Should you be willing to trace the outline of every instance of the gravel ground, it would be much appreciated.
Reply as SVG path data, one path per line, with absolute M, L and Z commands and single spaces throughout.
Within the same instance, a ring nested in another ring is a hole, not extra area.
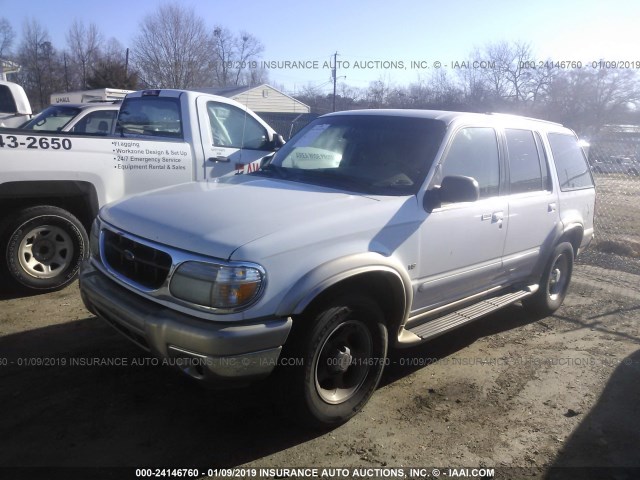
M 61 292 L 23 297 L 13 292 L 0 296 L 0 433 L 0 478 L 137 478 L 132 467 L 213 468 L 362 468 L 361 478 L 384 477 L 384 468 L 496 468 L 496 478 L 638 478 L 640 474 L 640 276 L 604 269 L 597 265 L 577 264 L 572 287 L 564 306 L 553 316 L 542 319 L 532 318 L 517 304 L 417 348 L 393 352 L 381 385 L 365 409 L 347 424 L 328 432 L 309 431 L 294 425 L 274 408 L 267 384 L 234 391 L 208 391 L 167 367 L 154 365 L 151 359 L 83 308 L 76 283 Z M 284 478 L 283 472 L 270 471 L 269 478 Z M 632 470 L 612 471 L 610 467 L 636 467 Z M 425 470 L 414 478 L 428 478 Z M 442 471 L 445 478 L 457 472 Z M 332 478 L 346 478 L 339 471 Z M 118 365 L 104 366 L 105 359 Z M 607 467 L 600 471 L 583 467 Z

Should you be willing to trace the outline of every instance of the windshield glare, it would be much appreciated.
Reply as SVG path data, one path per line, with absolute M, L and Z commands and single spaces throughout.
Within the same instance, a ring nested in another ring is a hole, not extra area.
M 431 119 L 385 115 L 345 115 L 317 119 L 296 135 L 277 152 L 266 171 L 278 172 L 282 177 L 290 180 L 318 184 L 365 193 L 389 195 L 407 195 L 416 193 L 431 165 L 447 128 L 443 122 Z
M 50 106 L 21 127 L 22 129 L 26 129 L 42 131 L 48 131 L 52 132 L 59 131 L 70 122 L 73 118 L 79 114 L 81 108 L 66 106 Z

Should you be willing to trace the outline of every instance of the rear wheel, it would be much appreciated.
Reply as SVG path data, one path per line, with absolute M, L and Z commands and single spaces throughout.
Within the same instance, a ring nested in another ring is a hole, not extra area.
M 66 210 L 52 206 L 37 206 L 23 209 L 5 221 L 3 228 L 3 241 L 6 271 L 10 278 L 21 285 L 31 289 L 44 290 L 55 290 L 64 287 L 75 279 L 81 262 L 88 254 L 88 240 L 86 232 L 80 221 Z
M 297 365 L 293 370 L 280 372 L 288 387 L 285 393 L 288 398 L 286 403 L 290 405 L 298 420 L 305 424 L 320 427 L 334 426 L 345 422 L 362 409 L 373 393 L 381 377 L 387 357 L 387 331 L 382 313 L 378 305 L 366 296 L 355 295 L 342 297 L 325 305 L 317 314 L 299 318 L 295 321 L 309 323 L 309 325 L 298 325 L 288 342 L 287 354 L 302 360 L 303 365 Z
M 572 245 L 568 242 L 563 242 L 556 246 L 546 266 L 540 282 L 539 289 L 534 295 L 523 300 L 523 305 L 528 309 L 540 315 L 548 316 L 557 310 L 562 304 L 567 293 L 571 278 L 573 266 L 574 252 Z

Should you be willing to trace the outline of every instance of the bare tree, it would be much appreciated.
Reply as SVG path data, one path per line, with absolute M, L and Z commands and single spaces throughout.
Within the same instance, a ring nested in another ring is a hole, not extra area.
M 246 71 L 247 73 L 258 69 L 252 66 L 251 62 L 257 60 L 264 50 L 264 47 L 258 39 L 252 35 L 246 32 L 241 32 L 236 41 L 236 51 L 238 62 L 236 70 L 235 81 L 236 85 L 240 84 L 241 77 Z
M 13 44 L 15 37 L 15 33 L 10 23 L 4 18 L 0 18 L 0 59 L 3 59 L 10 54 L 10 50 Z
M 234 59 L 235 55 L 234 50 L 234 37 L 230 30 L 224 27 L 216 26 L 213 32 L 214 58 L 215 85 L 223 87 L 231 85 L 231 81 Z
M 490 110 L 491 98 L 491 91 L 486 78 L 479 69 L 459 69 L 456 71 L 458 83 L 460 89 L 463 104 L 471 111 L 485 111 Z
M 443 69 L 439 69 L 433 73 L 429 82 L 430 92 L 430 103 L 431 108 L 444 109 L 456 109 L 460 108 L 461 100 L 462 97 L 460 88 L 456 84 L 454 80 L 447 75 L 447 71 Z
M 640 101 L 640 86 L 636 72 L 631 70 L 624 70 L 602 69 L 596 70 L 576 69 L 558 75 L 550 85 L 548 102 L 545 109 L 548 117 L 554 120 L 563 122 L 576 130 L 582 135 L 589 137 L 597 134 L 603 126 L 614 121 L 628 110 L 628 104 Z
M 390 94 L 392 92 L 392 88 L 390 80 L 382 76 L 377 80 L 370 82 L 366 95 L 366 99 L 369 104 L 370 108 L 381 108 L 386 105 Z
M 507 50 L 509 57 L 508 63 L 504 66 L 504 70 L 507 82 L 510 86 L 512 100 L 517 103 L 531 100 L 531 85 L 532 76 L 531 69 L 526 68 L 527 62 L 531 60 L 532 56 L 531 46 L 527 43 L 519 41 L 512 44 Z
M 532 57 L 531 47 L 529 43 L 519 41 L 512 43 L 502 41 L 488 44 L 482 49 L 475 49 L 472 53 L 472 69 L 477 69 L 482 80 L 492 94 L 494 101 L 501 105 L 508 103 L 515 104 L 527 102 L 532 99 L 532 70 L 527 67 L 527 63 Z
M 241 32 L 238 36 L 234 36 L 230 30 L 221 26 L 215 26 L 213 33 L 215 84 L 221 87 L 243 85 L 254 85 L 265 82 L 268 76 L 267 71 L 259 66 L 258 60 L 264 50 L 262 43 L 254 36 L 246 32 Z
M 111 38 L 102 50 L 100 56 L 87 80 L 87 88 L 117 88 L 134 90 L 138 88 L 139 79 L 138 72 L 127 64 L 127 55 L 126 50 L 117 39 Z
M 96 25 L 92 23 L 87 27 L 82 23 L 77 20 L 74 20 L 67 34 L 67 43 L 69 50 L 71 63 L 75 68 L 76 72 L 74 86 L 83 89 L 87 89 L 87 80 L 93 68 L 98 60 L 100 52 L 100 44 L 102 41 L 102 37 Z
M 142 82 L 148 86 L 163 88 L 191 88 L 210 84 L 211 55 L 212 41 L 206 30 L 203 20 L 195 15 L 194 8 L 186 9 L 182 4 L 174 3 L 161 5 L 155 13 L 146 17 L 140 24 L 140 34 L 135 38 L 132 57 L 140 73 Z
M 50 94 L 61 88 L 62 68 L 60 59 L 49 39 L 48 33 L 35 19 L 25 21 L 23 29 L 23 36 L 18 53 L 18 62 L 22 65 L 22 69 L 18 76 L 19 81 L 25 89 L 35 109 L 39 109 L 49 104 L 49 98 Z

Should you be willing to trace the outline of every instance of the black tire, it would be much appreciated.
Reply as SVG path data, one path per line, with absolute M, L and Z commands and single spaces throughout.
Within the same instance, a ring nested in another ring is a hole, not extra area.
M 84 226 L 75 216 L 62 208 L 51 206 L 36 206 L 23 209 L 7 219 L 3 224 L 2 232 L 2 245 L 4 252 L 4 267 L 9 278 L 15 282 L 30 289 L 49 291 L 60 289 L 69 284 L 76 278 L 81 261 L 88 256 L 88 238 Z
M 523 304 L 525 308 L 541 316 L 548 316 L 555 312 L 562 304 L 566 296 L 570 282 L 573 268 L 574 252 L 572 245 L 568 242 L 564 242 L 557 245 L 549 259 L 542 276 L 540 280 L 539 289 L 535 294 L 523 300 Z
M 298 318 L 293 322 L 299 322 L 288 340 L 284 355 L 302 360 L 304 364 L 293 367 L 281 367 L 280 375 L 281 381 L 280 396 L 287 408 L 286 415 L 293 413 L 297 422 L 308 426 L 323 428 L 337 426 L 347 421 L 362 409 L 374 392 L 380 380 L 387 358 L 388 337 L 383 315 L 379 306 L 368 297 L 360 295 L 339 297 L 324 306 L 317 313 Z

